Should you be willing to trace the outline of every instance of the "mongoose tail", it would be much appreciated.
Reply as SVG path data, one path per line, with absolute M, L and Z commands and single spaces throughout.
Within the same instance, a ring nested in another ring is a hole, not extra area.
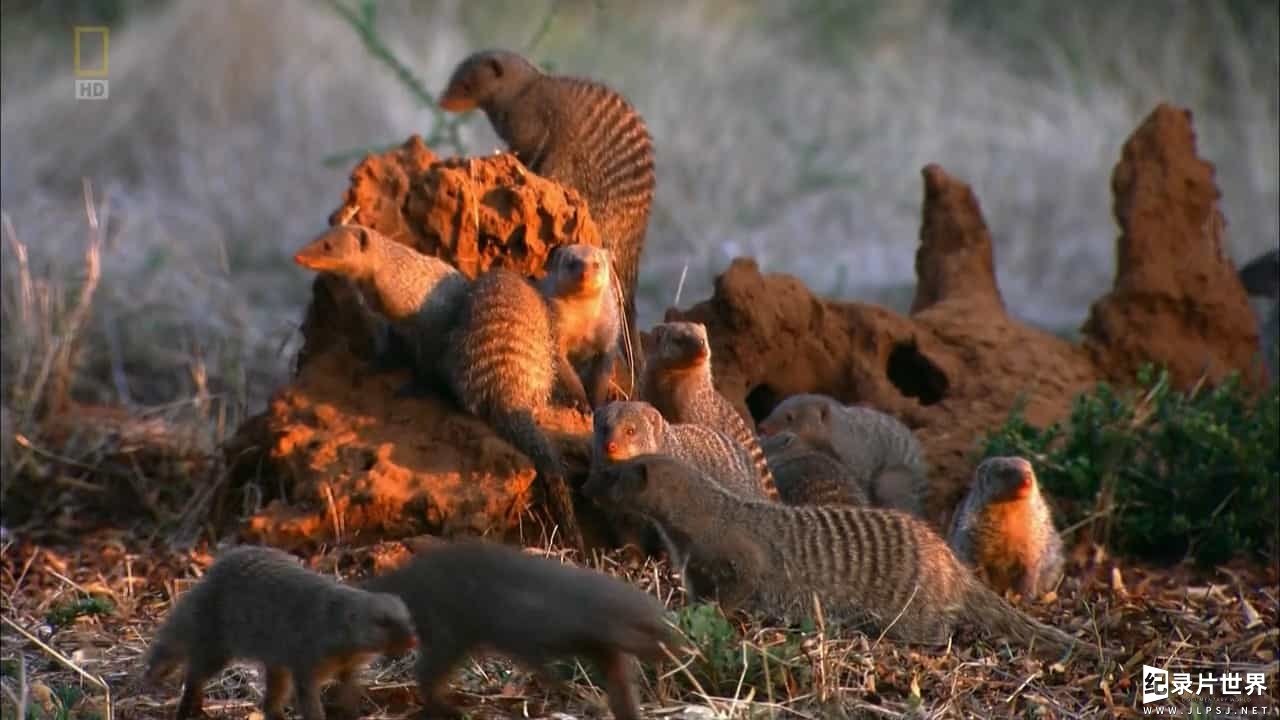
M 1000 634 L 1013 638 L 1030 647 L 1037 641 L 1053 650 L 1065 653 L 1074 650 L 1087 651 L 1090 656 L 1105 661 L 1114 659 L 1116 655 L 1107 649 L 1085 643 L 1061 630 L 1037 621 L 1014 607 L 975 577 L 971 577 L 962 610 L 962 615 L 993 634 Z
M 497 434 L 531 459 L 543 487 L 544 494 L 553 518 L 568 543 L 585 554 L 586 548 L 577 519 L 571 489 L 565 474 L 562 459 L 559 453 L 535 421 L 532 413 L 526 409 L 506 408 L 492 408 L 486 418 Z

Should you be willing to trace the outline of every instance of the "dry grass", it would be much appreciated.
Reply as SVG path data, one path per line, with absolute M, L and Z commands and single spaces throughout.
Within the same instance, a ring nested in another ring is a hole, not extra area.
M 1088 659 L 1035 659 L 1020 648 L 992 644 L 963 632 L 948 649 L 929 650 L 856 634 L 828 638 L 819 627 L 797 646 L 790 675 L 810 681 L 751 685 L 729 682 L 716 691 L 697 679 L 704 658 L 685 653 L 645 672 L 641 692 L 646 708 L 656 717 L 694 717 L 686 706 L 703 706 L 719 717 L 831 717 L 840 707 L 848 717 L 922 717 L 1027 716 L 1061 718 L 1136 715 L 1131 670 L 1105 672 Z M 148 640 L 176 595 L 185 590 L 212 558 L 204 548 L 184 553 L 118 533 L 101 531 L 70 547 L 45 546 L 9 538 L 0 547 L 0 582 L 5 618 L 37 638 L 37 643 L 4 626 L 5 695 L 27 694 L 34 704 L 57 711 L 61 697 L 73 697 L 74 717 L 105 717 L 105 697 L 98 680 L 111 687 L 115 717 L 147 719 L 170 716 L 180 687 L 176 676 L 159 688 L 142 686 L 139 676 Z M 1251 704 L 1275 708 L 1278 595 L 1275 572 L 1233 567 L 1198 576 L 1186 568 L 1158 571 L 1097 557 L 1077 563 L 1057 594 L 1030 608 L 1036 616 L 1123 650 L 1127 668 L 1147 664 L 1267 673 L 1271 695 Z M 541 688 L 530 673 L 499 658 L 484 658 L 465 664 L 452 681 L 472 717 L 539 717 L 558 710 L 580 717 L 600 714 L 604 695 L 579 666 L 564 689 Z M 411 657 L 375 663 L 366 674 L 368 718 L 406 717 L 416 706 Z M 208 685 L 208 709 L 217 717 L 243 717 L 262 696 L 257 668 L 237 664 Z M 587 564 L 625 578 L 679 609 L 684 593 L 665 564 L 647 560 L 641 565 L 610 554 Z M 399 543 L 359 548 L 330 549 L 310 559 L 314 567 L 347 579 L 404 556 Z M 748 651 L 783 647 L 783 631 L 738 619 L 732 642 Z M 92 597 L 110 600 L 110 611 L 66 622 L 50 620 L 71 603 Z M 18 667 L 25 668 L 25 687 L 19 680 Z

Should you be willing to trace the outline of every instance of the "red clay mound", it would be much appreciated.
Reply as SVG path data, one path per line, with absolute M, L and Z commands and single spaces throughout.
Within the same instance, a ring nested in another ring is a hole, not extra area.
M 1197 158 L 1188 114 L 1161 105 L 1128 142 L 1115 173 L 1116 215 L 1122 227 L 1115 290 L 1093 306 L 1083 345 L 1075 345 L 1008 317 L 996 283 L 990 234 L 971 189 L 933 164 L 923 169 L 924 207 L 916 264 L 918 287 L 909 318 L 875 305 L 824 301 L 790 275 L 762 275 L 751 259 L 738 259 L 717 279 L 713 297 L 684 311 L 670 309 L 667 318 L 703 321 L 709 327 L 717 386 L 743 412 L 761 418 L 786 395 L 815 391 L 892 412 L 918 432 L 933 468 L 929 515 L 941 525 L 969 482 L 975 441 L 1001 424 L 1020 399 L 1030 422 L 1044 425 L 1067 415 L 1073 396 L 1101 379 L 1127 384 L 1143 360 L 1170 364 L 1179 383 L 1189 386 L 1206 368 L 1211 378 L 1249 367 L 1257 341 L 1247 299 L 1222 248 L 1223 223 L 1211 166 Z M 446 399 L 393 399 L 404 373 L 368 377 L 363 368 L 367 325 L 342 284 L 319 280 L 308 316 L 298 377 L 242 435 L 259 448 L 282 483 L 262 482 L 261 488 L 282 487 L 289 504 L 277 502 L 249 523 L 249 533 L 283 546 L 334 538 L 515 531 L 531 501 L 532 465 L 479 421 L 459 413 Z M 330 223 L 353 221 L 450 260 L 472 276 L 497 262 L 536 275 L 551 246 L 573 241 L 599 242 L 580 196 L 526 172 L 510 155 L 438 162 L 416 137 L 399 150 L 366 160 L 353 172 L 351 190 Z M 577 474 L 582 470 L 590 421 L 567 410 L 547 420 Z
M 875 305 L 819 300 L 794 277 L 779 274 L 761 275 L 754 261 L 739 259 L 717 280 L 713 297 L 684 312 L 668 310 L 667 320 L 685 319 L 706 323 L 712 343 L 715 375 L 720 391 L 759 421 L 783 398 L 794 393 L 818 392 L 890 412 L 915 429 L 928 450 L 934 486 L 927 508 L 931 518 L 940 518 L 955 505 L 967 484 L 972 465 L 966 456 L 978 436 L 1003 422 L 1018 396 L 1025 395 L 1028 420 L 1045 424 L 1067 413 L 1073 395 L 1088 386 L 1096 376 L 1086 354 L 1079 347 L 1007 317 L 995 282 L 990 234 L 971 190 L 934 164 L 924 168 L 925 208 L 916 268 L 920 281 L 910 319 Z
M 370 155 L 353 170 L 343 204 L 329 217 L 330 226 L 348 222 L 374 228 L 392 239 L 425 253 L 445 259 L 472 278 L 495 264 L 540 277 L 546 256 L 557 245 L 575 243 L 602 244 L 581 195 L 527 171 L 511 153 L 479 158 L 438 159 L 415 134 L 400 148 L 379 156 Z M 299 367 L 336 341 L 341 341 L 360 357 L 372 357 L 371 322 L 346 283 L 322 274 L 313 283 L 313 298 L 301 328 L 305 342 L 298 356 Z
M 372 358 L 373 319 L 345 281 L 324 275 L 317 277 L 303 327 L 304 345 L 298 356 L 296 380 L 277 394 L 266 414 L 247 423 L 234 448 L 240 468 L 256 469 L 265 457 L 267 472 L 283 481 L 261 483 L 264 489 L 280 487 L 285 492 L 247 524 L 246 535 L 290 548 L 342 536 L 393 537 L 418 533 L 507 533 L 518 529 L 532 499 L 533 465 L 476 418 L 462 412 L 445 398 L 396 399 L 393 391 L 407 379 L 407 373 L 371 375 L 365 362 Z M 539 277 L 547 254 L 557 245 L 579 242 L 601 244 L 582 198 L 575 192 L 528 172 L 512 155 L 438 160 L 416 135 L 395 151 L 366 158 L 354 171 L 342 206 L 331 215 L 330 225 L 348 222 L 369 226 L 399 242 L 450 261 L 471 277 L 496 264 Z M 591 424 L 582 415 L 568 411 L 543 419 L 564 446 L 568 463 L 582 465 Z
M 1084 328 L 1085 346 L 1109 380 L 1126 383 L 1145 361 L 1165 363 L 1178 384 L 1189 385 L 1205 374 L 1215 382 L 1231 371 L 1248 369 L 1259 347 L 1256 324 L 1234 265 L 1224 251 L 1225 220 L 1217 204 L 1221 194 L 1214 180 L 1214 166 L 1198 157 L 1190 112 L 1162 104 L 1156 108 L 1126 143 L 1112 177 L 1115 219 L 1123 231 L 1117 241 L 1117 273 L 1112 291 L 1094 303 Z M 1263 380 L 1261 368 L 1253 367 L 1249 376 L 1255 383 Z

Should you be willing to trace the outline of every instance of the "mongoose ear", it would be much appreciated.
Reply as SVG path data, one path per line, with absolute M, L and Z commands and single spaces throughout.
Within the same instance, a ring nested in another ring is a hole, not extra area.
M 819 408 L 819 416 L 821 420 L 825 422 L 829 417 L 829 413 L 830 409 L 828 405 L 824 403 Z
M 495 78 L 499 78 L 503 77 L 504 69 L 501 62 L 496 58 L 490 58 L 486 61 Z

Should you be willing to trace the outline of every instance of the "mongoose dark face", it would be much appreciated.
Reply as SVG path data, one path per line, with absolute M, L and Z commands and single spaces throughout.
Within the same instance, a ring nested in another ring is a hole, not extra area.
M 450 112 L 462 112 L 478 108 L 485 110 L 517 97 L 542 72 L 517 53 L 504 50 L 488 50 L 477 52 L 463 60 L 454 70 L 439 103 L 441 108 Z
M 610 256 L 608 250 L 585 244 L 576 244 L 560 246 L 554 250 L 547 264 L 547 272 L 554 280 L 554 295 L 558 297 L 577 297 L 598 295 L 610 288 Z
M 648 403 L 632 401 L 614 401 L 593 412 L 593 452 L 610 462 L 618 462 L 643 454 L 656 452 L 661 443 L 662 431 L 666 423 L 657 409 Z
M 1238 275 L 1248 295 L 1274 299 L 1280 296 L 1280 250 L 1274 249 L 1256 257 L 1247 263 L 1238 271 Z
M 992 457 L 981 462 L 975 472 L 980 494 L 992 502 L 1013 501 L 1024 499 L 1036 490 L 1036 477 L 1031 463 L 1023 458 L 1014 456 Z
M 707 368 L 710 362 L 711 352 L 705 324 L 690 322 L 667 322 L 655 325 L 651 333 L 653 348 L 650 352 L 648 362 L 655 364 L 660 370 L 693 370 Z
M 342 624 L 352 629 L 351 642 L 354 648 L 379 652 L 390 657 L 402 656 L 417 644 L 410 613 L 403 600 L 391 594 L 377 593 L 368 602 L 340 605 L 335 603 L 330 609 L 333 625 Z
M 305 246 L 295 254 L 294 260 L 298 265 L 314 271 L 329 272 L 361 280 L 371 276 L 374 270 L 374 266 L 371 260 L 367 260 L 371 242 L 368 228 L 352 225 L 341 225 L 330 229 Z
M 786 429 L 803 438 L 830 437 L 830 416 L 841 408 L 840 404 L 834 399 L 827 396 L 814 394 L 799 394 L 788 397 L 776 406 L 769 416 L 758 424 L 759 434 L 767 436 Z
M 662 492 L 664 478 L 672 472 L 687 473 L 686 469 L 675 460 L 666 456 L 644 454 L 634 456 L 630 461 L 611 466 L 600 472 L 592 474 L 582 488 L 584 495 L 606 509 L 637 511 L 648 506 L 644 499 Z

